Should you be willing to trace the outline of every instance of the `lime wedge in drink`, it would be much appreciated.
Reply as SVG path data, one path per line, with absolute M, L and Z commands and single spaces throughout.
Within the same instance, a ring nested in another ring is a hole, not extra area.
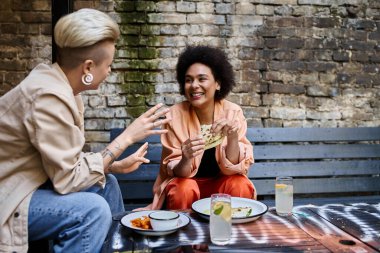
M 223 203 L 219 202 L 218 202 L 216 203 L 215 204 L 213 210 L 214 214 L 216 215 L 220 215 L 224 207 Z
M 230 204 L 228 204 L 224 202 L 220 201 L 222 202 L 216 202 L 213 207 L 213 214 L 216 215 L 220 216 L 222 218 L 227 221 L 230 221 L 231 219 L 232 212 Z

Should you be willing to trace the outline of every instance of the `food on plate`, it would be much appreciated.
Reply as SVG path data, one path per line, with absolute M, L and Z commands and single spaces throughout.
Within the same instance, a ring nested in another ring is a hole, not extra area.
M 252 212 L 252 208 L 250 207 L 239 207 L 235 208 L 232 208 L 232 217 L 235 218 L 241 218 L 248 217 L 250 216 Z
M 213 135 L 210 131 L 212 125 L 202 125 L 201 128 L 201 132 L 202 136 L 205 141 L 205 150 L 212 148 L 220 144 L 223 140 L 224 136 L 221 134 Z
M 147 216 L 143 216 L 138 218 L 137 218 L 130 221 L 132 225 L 132 226 L 143 229 L 152 229 L 151 223 L 150 222 L 150 218 Z
M 234 207 L 236 208 L 232 208 L 232 218 L 242 218 L 249 217 L 251 215 L 252 211 L 252 207 Z M 203 213 L 208 215 L 210 214 L 210 210 L 208 209 L 207 209 L 203 211 Z

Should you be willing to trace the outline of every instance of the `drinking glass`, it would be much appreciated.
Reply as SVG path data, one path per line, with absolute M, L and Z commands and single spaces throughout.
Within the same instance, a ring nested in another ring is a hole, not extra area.
M 231 238 L 232 225 L 231 220 L 232 216 L 231 201 L 231 196 L 227 194 L 218 193 L 211 195 L 210 218 L 210 235 L 212 243 L 219 245 L 224 245 L 228 244 Z
M 287 216 L 292 214 L 293 202 L 293 181 L 292 177 L 278 177 L 276 178 L 275 189 L 275 201 L 276 213 L 280 216 Z

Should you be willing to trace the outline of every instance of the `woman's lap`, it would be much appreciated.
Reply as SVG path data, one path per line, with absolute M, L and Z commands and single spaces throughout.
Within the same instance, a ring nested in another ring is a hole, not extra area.
M 220 192 L 221 193 L 227 193 L 232 196 L 239 197 L 252 198 L 254 195 L 254 189 L 252 184 L 248 178 L 242 175 L 235 174 L 237 175 L 225 176 L 225 175 L 214 178 L 176 178 L 171 181 L 166 188 L 167 199 L 166 200 L 167 208 L 171 209 L 190 208 L 192 203 L 200 198 L 210 197 L 211 194 Z
M 95 252 L 99 251 L 108 232 L 112 219 L 111 209 L 115 212 L 123 211 L 122 201 L 118 186 L 113 176 L 107 176 L 107 183 L 104 189 L 98 186 L 94 186 L 89 188 L 84 191 L 61 195 L 52 190 L 51 185 L 47 184 L 37 190 L 32 197 L 29 208 L 28 223 L 29 241 L 45 238 L 54 240 L 54 252 Z

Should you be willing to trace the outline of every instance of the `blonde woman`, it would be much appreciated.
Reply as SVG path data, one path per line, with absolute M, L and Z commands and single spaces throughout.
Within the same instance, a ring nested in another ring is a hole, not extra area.
M 115 177 L 109 173 L 127 173 L 137 169 L 141 163 L 150 162 L 144 157 L 147 151 L 147 144 L 143 145 L 137 152 L 120 161 L 114 161 L 129 145 L 150 135 L 167 133 L 160 126 L 168 121 L 157 119 L 168 111 L 154 114 L 161 106 L 155 106 L 142 115 L 131 124 L 111 143 L 101 152 L 82 152 L 85 143 L 84 130 L 83 104 L 80 95 L 82 91 L 97 89 L 109 74 L 115 51 L 115 42 L 119 35 L 119 27 L 107 14 L 91 9 L 82 9 L 61 18 L 56 24 L 54 35 L 58 48 L 57 63 L 50 65 L 40 64 L 16 87 L 0 98 L 0 252 L 28 252 L 28 241 L 46 238 L 54 240 L 54 252 L 99 252 L 106 236 L 114 213 L 124 211 L 123 203 L 119 186 Z

